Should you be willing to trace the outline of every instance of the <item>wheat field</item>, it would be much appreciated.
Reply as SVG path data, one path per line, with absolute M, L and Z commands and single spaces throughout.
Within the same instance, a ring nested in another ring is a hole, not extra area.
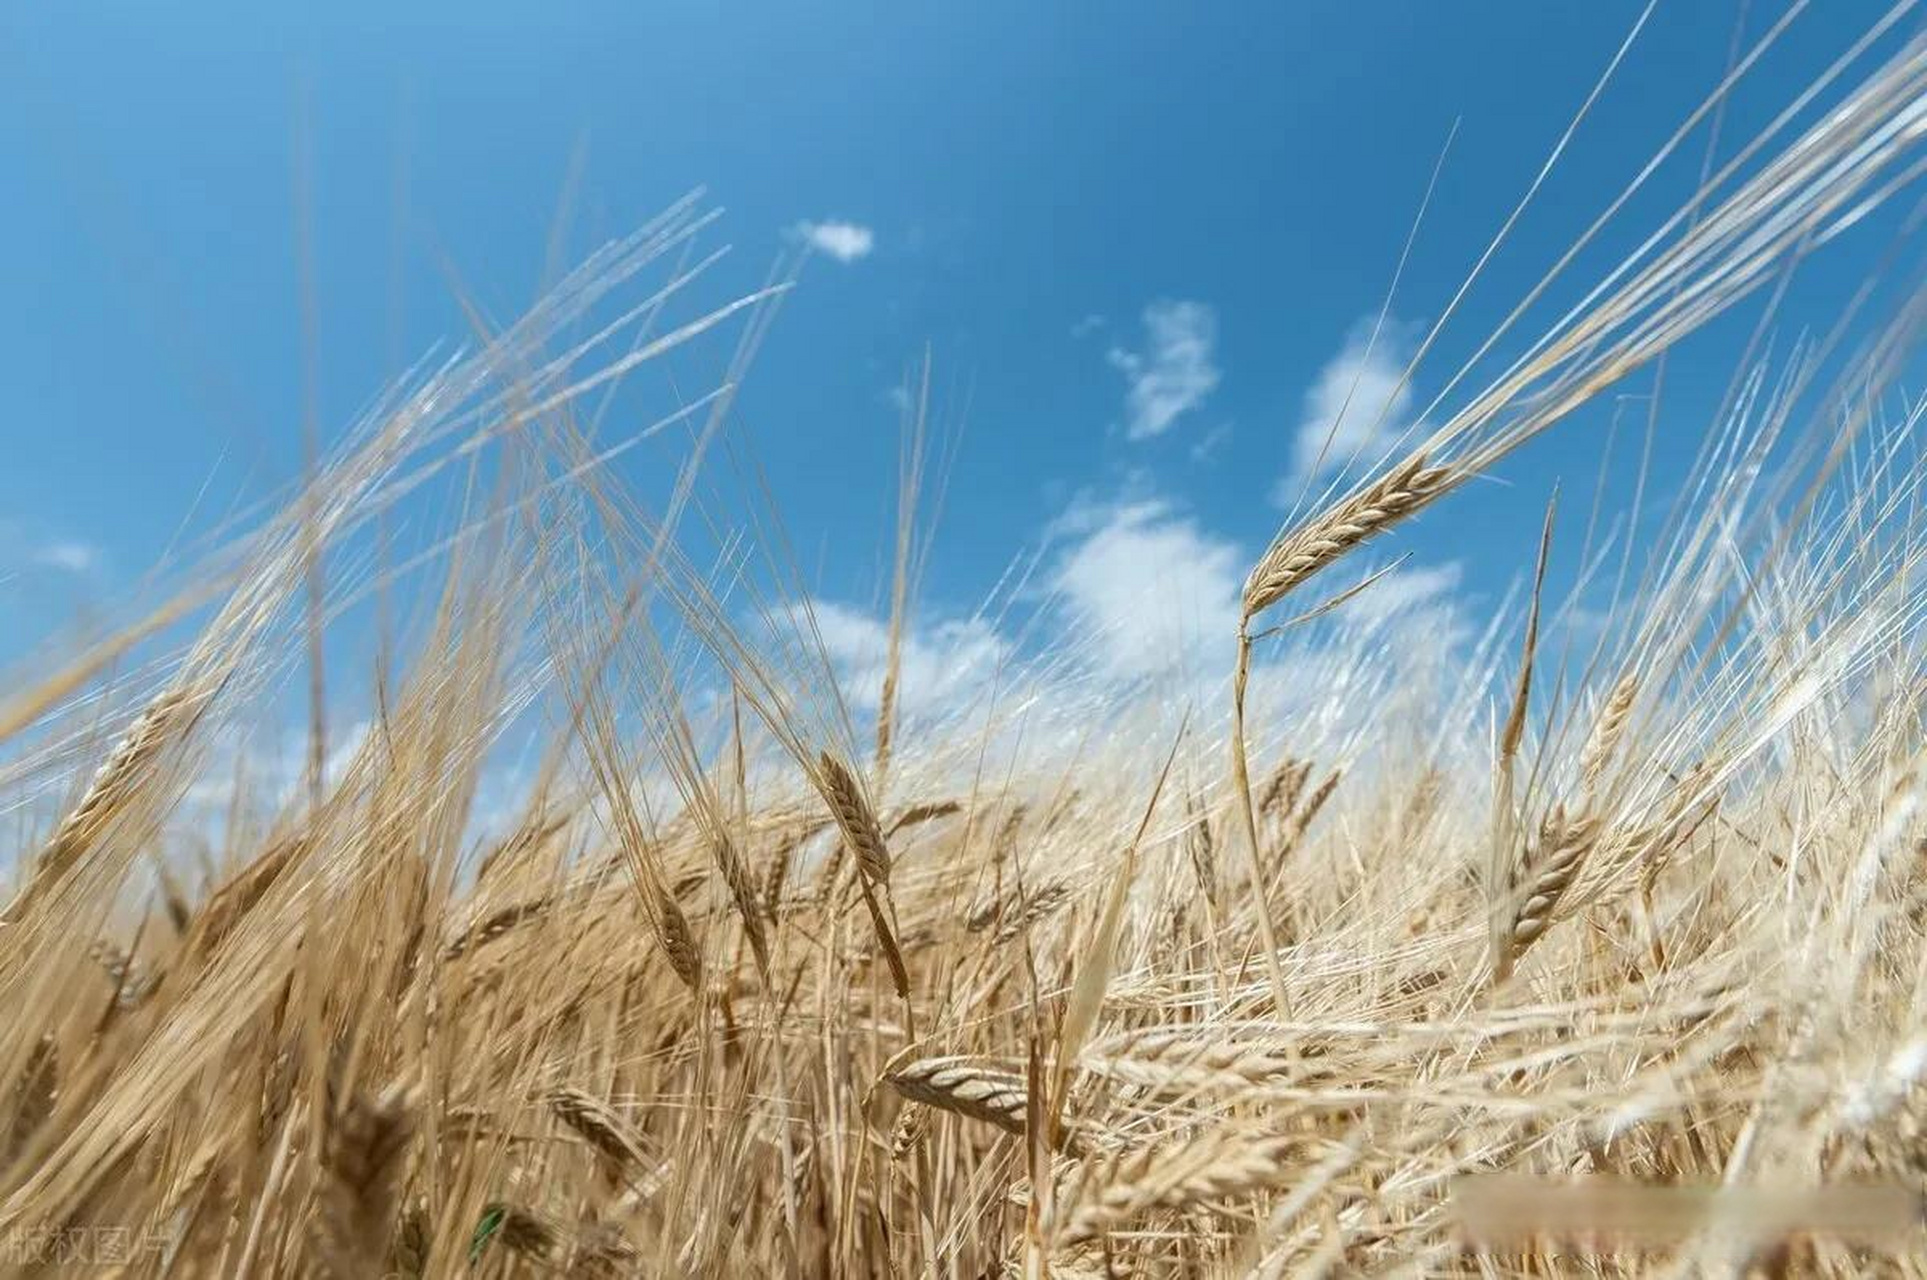
M 1075 652 L 1020 652 L 971 697 L 911 699 L 903 659 L 932 487 L 926 414 L 911 411 L 896 484 L 849 468 L 849 501 L 898 511 L 885 577 L 891 645 L 861 690 L 829 662 L 797 561 L 733 425 L 734 395 L 791 281 L 686 314 L 713 218 L 693 196 L 586 260 L 526 315 L 418 368 L 374 403 L 295 490 L 228 523 L 101 632 L 36 656 L 0 696 L 0 779 L 12 876 L 0 922 L 0 1263 L 8 1273 L 161 1276 L 1370 1276 L 1927 1275 L 1927 815 L 1921 405 L 1905 388 L 1927 295 L 1917 291 L 1741 363 L 1717 419 L 1666 425 L 1701 442 L 1690 472 L 1652 479 L 1678 497 L 1636 552 L 1603 556 L 1613 607 L 1582 644 L 1553 639 L 1572 599 L 1545 583 L 1546 548 L 1580 536 L 1569 509 L 1519 533 L 1521 591 L 1462 654 L 1411 653 L 1413 634 L 1335 624 L 1334 602 L 1372 599 L 1374 549 L 1600 398 L 1712 320 L 1751 306 L 1764 329 L 1786 272 L 1819 269 L 1873 206 L 1912 200 L 1927 126 L 1927 42 L 1880 60 L 1851 56 L 1827 72 L 1828 110 L 1778 119 L 1729 165 L 1501 365 L 1477 365 L 1395 454 L 1297 512 L 1249 568 L 1226 669 L 1121 689 L 1084 679 Z M 334 620 L 379 592 L 407 590 L 419 625 L 369 674 L 374 723 L 347 742 L 315 718 L 298 775 L 279 786 L 233 747 L 251 710 L 301 685 Z M 1489 1239 L 1467 1229 L 1468 1204 L 1500 1174 L 1547 1188 L 1629 1184 L 1679 1193 L 1608 1245 L 1537 1222 Z M 722 344 L 721 374 L 639 435 L 685 442 L 666 494 L 644 501 L 614 466 L 633 438 L 601 429 L 599 399 L 639 371 Z M 441 483 L 459 497 L 419 549 L 364 552 L 405 497 Z M 509 789 L 494 764 L 511 740 L 534 762 Z

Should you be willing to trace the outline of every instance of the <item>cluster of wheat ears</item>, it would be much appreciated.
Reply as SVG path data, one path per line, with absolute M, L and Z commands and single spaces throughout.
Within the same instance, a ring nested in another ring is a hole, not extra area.
M 1903 3 L 1530 342 L 1512 330 L 1754 64 L 1754 49 L 1476 355 L 1517 352 L 1479 385 L 1455 378 L 1393 454 L 1297 516 L 1249 570 L 1222 680 L 1105 690 L 1046 733 L 1047 682 L 1005 672 L 971 707 L 906 710 L 905 633 L 922 551 L 913 501 L 901 501 L 888 653 L 863 699 L 840 687 L 772 516 L 721 508 L 702 467 L 753 468 L 735 431 L 735 389 L 785 283 L 675 323 L 710 217 L 688 199 L 564 277 L 527 316 L 402 381 L 279 508 L 216 544 L 136 614 L 11 683 L 0 706 L 0 787 L 17 853 L 0 926 L 0 1269 L 187 1276 L 728 1275 L 1923 1274 L 1927 1238 L 1862 1239 L 1715 1207 L 1667 1236 L 1588 1256 L 1545 1232 L 1471 1241 L 1456 1228 L 1453 1188 L 1490 1172 L 1732 1190 L 1874 1183 L 1927 1192 L 1927 758 L 1920 468 L 1904 374 L 1924 295 L 1867 289 L 1837 326 L 1767 358 L 1766 319 L 1663 524 L 1624 532 L 1611 611 L 1583 661 L 1552 648 L 1543 541 L 1532 588 L 1425 709 L 1360 674 L 1413 635 L 1382 632 L 1277 709 L 1266 698 L 1335 594 L 1369 599 L 1371 576 L 1307 600 L 1306 587 L 1747 298 L 1773 308 L 1794 269 L 1914 187 L 1927 125 L 1927 43 L 1900 39 Z M 224 814 L 187 802 L 238 769 L 226 742 L 350 605 L 435 572 L 408 661 L 384 651 L 370 730 L 344 749 L 315 724 L 312 765 L 294 786 L 234 786 Z M 740 335 L 717 386 L 640 433 L 602 429 L 611 390 L 725 322 Z M 327 579 L 409 493 L 455 478 L 455 531 L 406 562 Z M 686 443 L 665 501 L 645 506 L 608 466 L 642 439 Z M 538 741 L 533 780 L 504 801 L 489 766 L 508 734 Z M 915 496 L 924 455 L 909 447 L 900 492 Z

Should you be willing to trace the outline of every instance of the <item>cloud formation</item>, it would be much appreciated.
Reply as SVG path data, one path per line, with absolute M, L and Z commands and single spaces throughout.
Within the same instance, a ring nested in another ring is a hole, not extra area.
M 874 232 L 870 227 L 846 220 L 829 220 L 820 222 L 803 221 L 794 228 L 794 234 L 813 249 L 845 264 L 854 262 L 870 254 L 875 244 Z
M 1064 611 L 1066 626 L 1102 676 L 1125 679 L 1154 676 L 1180 666 L 1214 665 L 1224 654 L 1236 628 L 1243 558 L 1235 544 L 1212 535 L 1159 499 L 1081 511 L 1063 523 L 1078 535 L 1054 565 L 1048 583 Z
M 74 574 L 84 574 L 95 568 L 100 562 L 100 553 L 97 548 L 87 543 L 71 540 L 61 540 L 48 543 L 36 549 L 33 556 L 34 563 L 40 566 Z
M 1201 405 L 1216 388 L 1222 375 L 1214 360 L 1218 321 L 1212 308 L 1201 302 L 1164 300 L 1151 303 L 1142 313 L 1146 342 L 1142 352 L 1112 346 L 1106 357 L 1127 379 L 1126 405 L 1128 438 L 1135 440 L 1149 438 L 1167 431 L 1179 417 Z
M 1122 497 L 1081 497 L 1048 526 L 1036 555 L 1019 561 L 982 608 L 965 616 L 915 618 L 903 640 L 899 707 L 902 738 L 929 747 L 902 761 L 945 787 L 947 778 L 997 775 L 1018 760 L 1054 760 L 1086 750 L 1116 751 L 1124 758 L 1154 742 L 1166 744 L 1183 714 L 1207 740 L 1226 731 L 1243 575 L 1254 553 L 1163 494 L 1141 488 Z M 1430 726 L 1456 722 L 1436 713 L 1443 700 L 1484 697 L 1484 687 L 1461 679 L 1467 646 L 1476 640 L 1455 562 L 1399 566 L 1314 623 L 1269 638 L 1253 653 L 1249 706 L 1254 748 L 1267 759 L 1289 740 L 1291 751 L 1359 766 L 1373 748 L 1363 730 L 1386 715 L 1414 726 L 1398 749 L 1420 749 Z M 816 631 L 860 742 L 868 739 L 888 660 L 888 621 L 873 609 L 818 598 L 810 602 Z
M 1292 471 L 1280 489 L 1309 481 L 1325 474 L 1375 462 L 1413 424 L 1409 414 L 1413 389 L 1403 378 L 1416 341 L 1412 329 L 1389 318 L 1373 338 L 1373 321 L 1369 318 L 1354 327 L 1340 351 L 1324 365 L 1305 397 L 1303 413 L 1293 439 Z
M 1399 567 L 1384 574 L 1338 608 L 1340 618 L 1364 628 L 1380 628 L 1393 624 L 1437 625 L 1429 643 L 1443 646 L 1463 639 L 1464 623 L 1458 595 L 1463 575 L 1463 565 L 1455 560 L 1436 564 Z
M 106 556 L 101 547 L 84 539 L 66 536 L 36 523 L 0 516 L 0 568 L 10 578 L 19 576 L 24 572 L 44 575 L 48 573 L 82 577 L 98 573 L 106 567 Z
M 909 716 L 965 698 L 988 681 L 1010 654 L 1010 644 L 983 618 L 973 617 L 918 627 L 905 636 L 901 652 L 900 707 Z M 876 711 L 888 654 L 888 622 L 871 614 L 820 598 L 810 604 L 818 633 L 844 692 L 858 710 Z

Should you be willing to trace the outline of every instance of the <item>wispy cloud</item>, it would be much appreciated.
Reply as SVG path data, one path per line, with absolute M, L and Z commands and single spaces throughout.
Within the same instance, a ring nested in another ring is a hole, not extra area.
M 1084 338 L 1104 326 L 1106 317 L 1099 313 L 1092 312 L 1086 314 L 1071 326 L 1070 336 L 1075 339 Z
M 1066 626 L 1103 676 L 1127 679 L 1157 675 L 1179 666 L 1215 665 L 1235 633 L 1242 558 L 1236 545 L 1211 534 L 1163 500 L 1153 499 L 1076 511 L 1059 524 L 1077 535 L 1056 563 L 1048 582 L 1064 610 Z
M 97 573 L 106 566 L 105 552 L 94 543 L 33 522 L 0 516 L 0 569 L 10 578 L 26 573 L 43 575 L 48 572 L 79 577 Z
M 900 706 L 907 716 L 964 699 L 986 683 L 1010 654 L 1010 645 L 985 619 L 973 617 L 918 627 L 905 636 L 900 656 Z M 818 633 L 844 693 L 858 710 L 875 711 L 887 663 L 889 630 L 886 622 L 868 613 L 819 598 L 810 605 Z
M 183 794 L 183 804 L 201 820 L 220 819 L 238 798 L 247 799 L 271 813 L 284 805 L 306 784 L 310 744 L 309 730 L 304 726 L 289 725 L 276 732 L 251 732 L 230 727 L 218 735 L 209 761 Z M 322 769 L 324 785 L 340 783 L 366 742 L 371 722 L 358 718 L 345 726 L 336 726 Z
M 905 714 L 961 709 L 1001 683 L 1006 697 L 1043 697 L 1057 705 L 1081 690 L 1083 694 L 1146 678 L 1215 676 L 1230 669 L 1244 554 L 1235 543 L 1212 533 L 1172 502 L 1156 496 L 1113 500 L 1078 499 L 1044 531 L 1047 545 L 1020 597 L 1039 614 L 999 607 L 990 613 L 914 625 L 904 638 L 900 687 Z M 810 603 L 817 631 L 844 696 L 858 712 L 875 711 L 887 659 L 888 621 L 869 611 L 818 598 Z
M 1220 422 L 1193 444 L 1189 452 L 1193 462 L 1202 464 L 1210 461 L 1216 454 L 1220 448 L 1231 436 L 1233 429 L 1232 422 Z
M 1240 588 L 1252 552 L 1167 496 L 1141 488 L 1117 497 L 1080 496 L 1043 531 L 1044 546 L 1023 560 L 980 612 L 936 622 L 913 622 L 903 641 L 900 693 L 907 736 L 942 745 L 919 768 L 981 770 L 987 758 L 1006 762 L 1026 753 L 1086 750 L 1098 725 L 1106 748 L 1128 753 L 1147 742 L 1168 740 L 1174 708 L 1198 711 L 1200 731 L 1219 732 L 1235 657 Z M 1461 566 L 1449 562 L 1400 566 L 1317 622 L 1265 643 L 1253 657 L 1251 709 L 1264 752 L 1288 735 L 1293 751 L 1357 763 L 1362 757 L 1360 730 L 1368 716 L 1408 715 L 1418 734 L 1451 718 L 1432 713 L 1445 701 L 1483 698 L 1485 689 L 1463 678 L 1467 646 L 1475 637 L 1461 589 Z M 817 598 L 810 606 L 837 688 L 858 721 L 875 714 L 888 652 L 887 620 L 871 610 Z M 1140 685 L 1158 696 L 1133 696 Z
M 1142 352 L 1112 346 L 1108 353 L 1109 362 L 1123 373 L 1127 381 L 1127 435 L 1133 440 L 1149 438 L 1167 431 L 1180 416 L 1200 406 L 1218 385 L 1221 375 L 1214 359 L 1218 324 L 1213 309 L 1202 302 L 1165 300 L 1152 303 L 1143 312 L 1146 343 Z
M 1354 328 L 1340 351 L 1321 370 L 1305 397 L 1303 414 L 1293 439 L 1292 472 L 1279 487 L 1281 502 L 1295 495 L 1284 491 L 1331 471 L 1341 471 L 1353 464 L 1375 462 L 1412 424 L 1409 415 L 1413 389 L 1403 379 L 1416 338 L 1410 327 L 1388 319 L 1373 338 L 1373 320 L 1367 319 Z
M 875 238 L 873 230 L 868 226 L 845 220 L 827 220 L 822 222 L 802 221 L 793 228 L 793 234 L 815 250 L 845 264 L 852 263 L 869 255 L 874 250 Z
M 1456 619 L 1459 612 L 1457 595 L 1463 576 L 1463 566 L 1456 560 L 1437 564 L 1402 567 L 1386 573 L 1339 607 L 1340 616 L 1364 626 L 1380 626 L 1397 619 L 1432 618 L 1448 612 Z
M 42 567 L 78 575 L 89 573 L 101 563 L 101 554 L 98 548 L 88 543 L 76 540 L 58 540 L 39 546 L 33 553 L 33 563 Z

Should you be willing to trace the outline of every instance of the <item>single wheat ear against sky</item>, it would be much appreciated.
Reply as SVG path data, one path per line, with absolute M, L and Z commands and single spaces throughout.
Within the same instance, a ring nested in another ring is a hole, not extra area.
M 10 15 L 0 34 L 5 165 L 0 546 L 0 1275 L 92 1268 L 130 1277 L 644 1277 L 1927 1276 L 1927 519 L 1918 421 L 1927 299 L 1927 30 L 1916 3 L 1253 7 L 1084 13 L 1041 6 L 721 13 L 695 6 L 292 12 L 210 5 L 148 17 L 77 5 Z

